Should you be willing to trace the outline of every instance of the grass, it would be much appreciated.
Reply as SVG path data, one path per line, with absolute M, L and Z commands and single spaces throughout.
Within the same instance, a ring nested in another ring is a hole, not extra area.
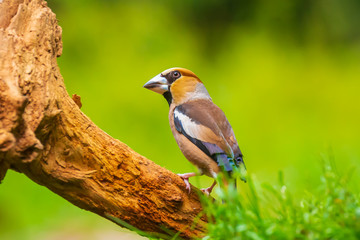
M 245 195 L 241 193 L 231 185 L 227 190 L 221 189 L 217 189 L 218 200 L 213 202 L 203 198 L 205 212 L 210 222 L 208 228 L 209 232 L 207 237 L 203 240 L 212 239 L 249 239 L 253 240 L 270 239 L 360 239 L 360 199 L 359 194 L 350 190 L 348 186 L 352 175 L 352 171 L 344 175 L 339 175 L 332 160 L 324 160 L 323 165 L 323 172 L 321 176 L 321 183 L 317 191 L 313 192 L 305 191 L 304 196 L 299 199 L 295 199 L 286 185 L 282 172 L 279 173 L 278 185 L 263 184 L 259 188 L 250 176 L 248 181 L 249 192 Z

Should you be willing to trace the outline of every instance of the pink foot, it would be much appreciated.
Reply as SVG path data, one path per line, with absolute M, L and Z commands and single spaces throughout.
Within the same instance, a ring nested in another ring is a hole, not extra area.
M 214 181 L 214 182 L 210 187 L 201 189 L 202 192 L 208 196 L 209 196 L 212 191 L 212 190 L 216 184 L 216 181 Z
M 213 189 L 208 188 L 205 188 L 201 189 L 202 192 L 208 196 L 209 196 L 212 190 Z
M 191 186 L 188 179 L 190 178 L 188 177 L 196 176 L 196 173 L 187 173 L 183 174 L 177 174 L 178 176 L 182 178 L 185 184 L 187 191 L 188 189 L 189 195 L 191 191 Z

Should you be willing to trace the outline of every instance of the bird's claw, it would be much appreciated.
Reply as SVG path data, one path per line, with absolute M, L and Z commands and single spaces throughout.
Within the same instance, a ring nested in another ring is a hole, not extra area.
M 212 188 L 204 188 L 200 190 L 202 191 L 202 192 L 208 196 L 210 196 L 210 195 Z
M 176 174 L 182 178 L 185 184 L 187 191 L 188 189 L 189 195 L 191 192 L 191 186 L 188 179 L 190 178 L 185 175 L 187 174 Z
M 216 181 L 214 181 L 214 182 L 210 187 L 201 189 L 202 192 L 208 196 L 210 196 L 210 192 L 211 193 L 213 189 L 216 184 Z

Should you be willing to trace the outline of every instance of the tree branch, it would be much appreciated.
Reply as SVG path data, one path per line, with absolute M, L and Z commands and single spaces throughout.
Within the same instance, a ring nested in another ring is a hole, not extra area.
M 56 60 L 62 54 L 61 28 L 58 26 L 55 14 L 49 9 L 43 0 L 0 0 L 0 180 L 4 179 L 7 169 L 13 169 L 25 174 L 37 183 L 43 185 L 75 205 L 118 223 L 123 221 L 143 231 L 164 234 L 166 229 L 175 232 L 182 231 L 181 236 L 186 239 L 203 236 L 206 229 L 206 219 L 202 218 L 191 228 L 195 219 L 202 210 L 197 191 L 194 187 L 189 195 L 182 180 L 175 174 L 159 166 L 137 153 L 120 141 L 111 137 L 100 129 L 84 114 L 80 110 L 78 106 L 67 94 Z

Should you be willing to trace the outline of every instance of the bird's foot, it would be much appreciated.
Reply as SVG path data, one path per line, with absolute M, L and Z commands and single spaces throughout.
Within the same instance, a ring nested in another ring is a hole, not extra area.
M 213 189 L 216 184 L 216 181 L 214 181 L 214 182 L 210 187 L 201 189 L 202 192 L 208 196 L 209 196 Z
M 193 173 L 187 173 L 183 174 L 176 174 L 182 178 L 185 184 L 187 191 L 188 189 L 189 195 L 191 191 L 191 186 L 189 182 L 189 177 L 195 176 L 197 174 Z
M 208 188 L 205 188 L 201 189 L 202 192 L 208 196 L 209 196 L 212 190 L 213 189 Z

